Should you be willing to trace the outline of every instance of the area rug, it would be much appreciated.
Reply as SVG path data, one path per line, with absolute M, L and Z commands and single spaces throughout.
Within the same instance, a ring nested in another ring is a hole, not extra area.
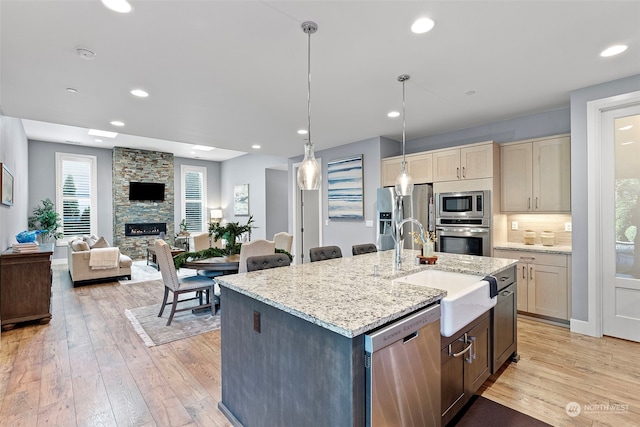
M 156 346 L 215 330 L 220 328 L 220 310 L 213 316 L 209 310 L 195 314 L 190 311 L 179 312 L 175 314 L 170 326 L 166 326 L 171 307 L 166 307 L 162 317 L 158 317 L 161 304 L 154 305 L 140 307 L 125 310 L 125 314 L 130 321 L 133 327 L 148 347 Z M 194 306 L 198 304 L 197 300 L 183 303 L 178 306 L 183 307 Z M 180 297 L 185 299 L 189 294 L 185 294 Z
M 452 421 L 448 426 L 463 427 L 544 427 L 550 425 L 541 421 L 478 395 L 474 395 L 471 400 L 467 405 Z
M 138 260 L 133 262 L 132 269 L 131 280 L 123 279 L 118 280 L 121 285 L 131 284 L 161 279 L 161 273 L 153 266 L 147 265 L 145 260 Z M 197 270 L 182 268 L 177 271 L 179 277 L 183 277 L 195 275 Z

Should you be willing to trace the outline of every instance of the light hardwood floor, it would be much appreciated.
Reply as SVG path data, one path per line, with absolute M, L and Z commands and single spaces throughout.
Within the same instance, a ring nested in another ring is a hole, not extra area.
M 216 331 L 156 347 L 147 348 L 131 326 L 124 314 L 124 309 L 159 303 L 162 296 L 162 288 L 143 284 L 120 285 L 116 282 L 72 288 L 65 266 L 55 266 L 52 303 L 53 319 L 49 325 L 26 325 L 0 334 L 0 426 L 225 426 L 230 425 L 216 407 L 221 397 L 220 380 L 220 332 Z M 519 363 L 509 365 L 481 388 L 483 396 L 557 426 L 640 426 L 640 344 L 611 338 L 595 339 L 571 333 L 566 329 L 521 318 L 519 322 Z M 573 418 L 568 416 L 564 408 L 572 400 L 580 405 L 583 413 Z M 607 408 L 615 404 L 622 405 L 619 412 Z

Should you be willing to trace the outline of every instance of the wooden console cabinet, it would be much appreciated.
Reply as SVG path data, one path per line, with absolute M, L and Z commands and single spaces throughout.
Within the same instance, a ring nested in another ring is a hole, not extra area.
M 52 283 L 51 258 L 54 249 L 52 244 L 42 244 L 37 252 L 23 253 L 14 253 L 11 248 L 0 254 L 0 317 L 2 330 L 12 329 L 16 323 L 37 320 L 42 324 L 48 323 L 51 318 L 51 287 Z

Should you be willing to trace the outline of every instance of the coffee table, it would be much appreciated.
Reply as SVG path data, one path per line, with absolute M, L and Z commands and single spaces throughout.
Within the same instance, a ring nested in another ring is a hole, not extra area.
M 154 246 L 152 245 L 151 245 L 147 247 L 147 265 L 151 265 L 155 266 L 159 271 L 160 269 L 158 263 L 157 265 L 157 260 Z M 171 247 L 171 256 L 174 257 L 179 254 L 185 252 L 185 250 L 180 248 L 175 247 Z

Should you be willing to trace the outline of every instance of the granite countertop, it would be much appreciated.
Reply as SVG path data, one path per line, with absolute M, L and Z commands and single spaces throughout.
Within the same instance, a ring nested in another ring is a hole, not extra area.
M 447 294 L 444 290 L 402 283 L 394 279 L 426 269 L 432 269 L 484 276 L 497 274 L 515 264 L 516 260 L 441 253 L 436 253 L 438 259 L 436 265 L 414 265 L 414 257 L 419 253 L 405 249 L 405 262 L 400 270 L 394 270 L 394 250 L 299 265 L 218 277 L 221 286 L 238 292 L 350 338 L 360 335 L 442 299 Z M 378 276 L 373 276 L 374 266 L 377 266 Z
M 494 244 L 494 249 L 509 250 L 514 250 L 532 252 L 546 253 L 553 254 L 561 254 L 570 255 L 572 252 L 572 246 L 563 246 L 559 245 L 549 246 L 544 246 L 540 244 L 528 245 L 523 244 L 525 243 L 506 242 L 502 242 Z

